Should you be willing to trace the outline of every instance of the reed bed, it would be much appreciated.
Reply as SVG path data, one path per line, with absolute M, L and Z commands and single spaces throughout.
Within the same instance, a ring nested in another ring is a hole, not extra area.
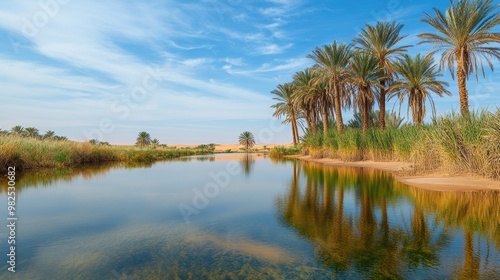
M 30 138 L 7 135 L 8 136 L 0 136 L 0 167 L 4 169 L 10 166 L 16 166 L 16 170 L 32 170 L 42 168 L 58 168 L 71 167 L 109 162 L 137 162 L 144 163 L 190 155 L 208 154 L 213 152 L 210 148 L 181 149 L 161 147 L 124 147 L 101 145 L 93 145 L 89 143 L 85 143 L 66 141 L 43 140 Z
M 413 163 L 415 173 L 423 173 L 439 171 L 449 173 L 474 175 L 496 179 L 500 179 L 500 109 L 492 112 L 486 110 L 473 112 L 469 118 L 465 118 L 453 113 L 445 115 L 435 120 L 429 125 L 420 126 L 406 125 L 399 128 L 389 128 L 382 130 L 375 128 L 370 128 L 364 135 L 361 129 L 355 128 L 346 128 L 341 134 L 334 128 L 330 129 L 325 136 L 321 133 L 314 135 L 307 134 L 303 140 L 303 153 L 316 158 L 326 157 L 339 158 L 345 161 L 371 160 L 378 161 L 400 161 Z

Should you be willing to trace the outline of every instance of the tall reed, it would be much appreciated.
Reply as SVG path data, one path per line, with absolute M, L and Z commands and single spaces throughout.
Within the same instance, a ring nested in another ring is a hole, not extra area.
M 399 128 L 389 128 L 382 130 L 375 128 L 370 128 L 364 135 L 361 129 L 355 128 L 347 128 L 340 134 L 334 129 L 329 130 L 326 135 L 305 135 L 303 143 L 304 148 L 303 153 L 312 155 L 316 157 L 328 157 L 339 158 L 346 161 L 366 160 L 385 161 L 401 161 L 413 163 L 415 172 L 422 173 L 433 171 L 443 171 L 453 173 L 477 175 L 496 179 L 500 179 L 500 108 L 493 112 L 485 111 L 487 110 L 472 112 L 469 118 L 464 118 L 454 113 L 447 114 L 433 121 L 431 125 L 420 126 L 406 125 Z

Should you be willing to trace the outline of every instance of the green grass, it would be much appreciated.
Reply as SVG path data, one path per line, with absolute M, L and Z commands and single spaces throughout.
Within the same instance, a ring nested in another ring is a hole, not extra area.
M 37 139 L 13 136 L 0 136 L 0 167 L 5 168 L 9 166 L 15 166 L 19 170 L 32 170 L 42 168 L 58 168 L 78 166 L 89 164 L 95 164 L 107 162 L 137 162 L 144 163 L 184 156 L 194 155 L 209 154 L 213 152 L 212 146 L 207 145 L 193 149 L 181 149 L 162 147 L 147 147 L 143 148 L 133 147 L 124 147 L 101 145 L 93 145 L 89 143 L 82 143 L 67 141 L 63 141 L 41 140 Z
M 469 118 L 464 118 L 454 113 L 445 115 L 434 121 L 431 125 L 419 126 L 406 125 L 399 128 L 388 128 L 384 131 L 373 127 L 363 134 L 361 129 L 355 128 L 347 128 L 340 134 L 333 128 L 329 130 L 325 136 L 321 133 L 314 135 L 305 135 L 303 142 L 304 152 L 316 158 L 325 157 L 339 158 L 346 161 L 367 160 L 413 162 L 416 172 L 443 171 L 461 174 L 466 173 L 500 180 L 500 108 L 493 112 L 485 111 L 473 112 Z
M 269 155 L 272 157 L 282 157 L 288 155 L 295 155 L 300 154 L 301 149 L 298 147 L 291 147 L 287 148 L 283 146 L 276 146 L 270 151 Z

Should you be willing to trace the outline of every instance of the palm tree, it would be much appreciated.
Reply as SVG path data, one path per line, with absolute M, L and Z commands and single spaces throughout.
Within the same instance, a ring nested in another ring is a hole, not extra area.
M 26 135 L 26 131 L 25 131 L 24 127 L 23 127 L 19 125 L 15 126 L 11 129 L 11 134 L 17 136 L 24 136 Z
M 39 130 L 33 127 L 27 127 L 29 128 L 25 128 L 26 134 L 29 137 L 33 138 L 37 138 L 39 135 Z
M 331 106 L 331 101 L 327 104 L 322 104 L 321 99 L 324 95 L 325 87 L 325 83 L 321 83 L 317 80 L 321 78 L 317 70 L 312 68 L 308 68 L 302 71 L 296 72 L 293 78 L 293 82 L 295 86 L 294 97 L 294 103 L 297 108 L 300 108 L 303 113 L 307 123 L 309 131 L 313 134 L 316 134 L 317 130 L 318 116 L 317 112 L 319 107 L 323 105 Z
M 493 70 L 493 65 L 489 58 L 500 58 L 500 49 L 490 44 L 500 42 L 500 33 L 491 31 L 500 23 L 500 13 L 496 12 L 498 4 L 493 4 L 491 0 L 461 0 L 455 1 L 451 0 L 451 6 L 444 14 L 436 8 L 434 8 L 435 16 L 426 13 L 422 21 L 436 29 L 437 33 L 424 33 L 417 35 L 423 40 L 422 43 L 430 43 L 435 45 L 431 51 L 431 55 L 442 50 L 441 63 L 441 70 L 447 66 L 454 79 L 453 67 L 455 66 L 458 83 L 460 102 L 460 108 L 462 116 L 469 116 L 468 94 L 466 86 L 466 81 L 474 71 L 476 74 L 476 80 L 478 80 L 478 68 L 480 68 L 485 77 L 483 60 L 487 62 L 490 68 Z
M 449 84 L 436 78 L 442 76 L 437 69 L 433 59 L 431 55 L 427 55 L 422 58 L 419 53 L 413 58 L 406 54 L 403 57 L 394 63 L 394 70 L 400 75 L 401 79 L 397 80 L 391 87 L 391 93 L 398 94 L 401 104 L 406 96 L 408 96 L 408 108 L 411 108 L 413 121 L 417 125 L 421 125 L 426 113 L 425 103 L 427 98 L 429 99 L 434 117 L 436 114 L 436 109 L 431 95 L 431 91 L 441 97 L 445 94 L 449 95 L 451 94 L 445 87 Z
M 247 150 L 255 145 L 255 139 L 252 133 L 248 131 L 244 131 L 246 132 L 241 133 L 239 137 L 239 144 L 245 146 L 246 151 Z
M 279 102 L 270 107 L 275 109 L 273 116 L 279 119 L 283 116 L 287 116 L 283 123 L 287 123 L 289 122 L 292 124 L 293 144 L 296 145 L 299 141 L 299 137 L 298 133 L 297 122 L 296 109 L 294 105 L 294 88 L 291 83 L 279 84 L 275 90 L 271 91 L 271 93 L 277 96 L 272 99 Z
M 355 91 L 354 98 L 354 103 L 356 107 L 360 112 L 362 116 L 363 130 L 364 134 L 367 130 L 369 125 L 369 116 L 374 104 L 375 99 L 374 92 L 374 88 L 379 84 L 381 69 L 379 66 L 379 60 L 371 52 L 364 52 L 356 51 L 353 55 L 350 61 L 350 79 L 349 81 Z
M 379 120 L 380 128 L 385 129 L 386 97 L 388 84 L 392 81 L 394 74 L 392 59 L 396 56 L 405 53 L 408 46 L 395 47 L 399 42 L 407 36 L 400 36 L 400 32 L 404 25 L 393 22 L 391 23 L 378 21 L 375 26 L 367 24 L 365 28 L 353 41 L 361 46 L 357 48 L 368 51 L 376 57 L 378 61 L 379 67 L 383 72 L 379 81 L 380 85 L 380 93 L 378 97 L 379 109 Z
M 156 147 L 160 145 L 160 141 L 156 138 L 154 138 L 151 142 L 151 144 L 154 146 L 152 147 Z
M 49 139 L 49 140 L 54 138 L 55 136 L 55 132 L 50 130 L 46 131 L 46 132 L 43 137 L 45 139 Z
M 323 100 L 327 100 L 333 96 L 334 102 L 335 112 L 337 123 L 337 128 L 340 133 L 343 129 L 342 108 L 344 104 L 345 94 L 344 86 L 346 81 L 348 70 L 349 60 L 352 54 L 352 46 L 344 43 L 340 44 L 335 41 L 330 45 L 326 45 L 321 48 L 316 47 L 312 54 L 306 57 L 313 59 L 326 73 L 328 80 L 328 91 L 325 91 Z M 323 124 L 325 136 L 328 128 L 328 111 L 326 106 L 322 106 Z
M 137 138 L 136 141 L 136 145 L 141 146 L 145 146 L 150 145 L 152 141 L 151 138 L 150 134 L 144 131 L 139 133 Z

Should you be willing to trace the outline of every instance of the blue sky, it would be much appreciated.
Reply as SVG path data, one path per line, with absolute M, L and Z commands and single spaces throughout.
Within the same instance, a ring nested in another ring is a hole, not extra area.
M 420 21 L 424 11 L 432 13 L 432 6 L 443 10 L 449 5 L 449 1 L 419 1 L 403 0 L 375 1 L 231 0 L 173 1 L 116 1 L 41 0 L 37 1 L 4 1 L 0 2 L 0 64 L 0 85 L 2 97 L 0 104 L 0 128 L 9 129 L 16 125 L 39 128 L 42 133 L 49 129 L 79 142 L 93 138 L 114 143 L 133 143 L 139 131 L 147 131 L 162 143 L 235 143 L 239 134 L 245 130 L 253 131 L 259 143 L 291 143 L 290 127 L 282 127 L 271 117 L 273 100 L 270 93 L 278 84 L 290 81 L 294 73 L 313 64 L 306 57 L 315 47 L 330 43 L 334 40 L 350 42 L 364 25 L 379 20 L 395 20 L 404 24 L 405 44 L 418 44 L 417 34 L 431 29 Z M 471 80 L 468 85 L 471 108 L 500 106 L 499 71 L 477 81 Z M 459 109 L 456 83 L 446 74 L 443 79 L 450 82 L 451 97 L 435 98 L 439 114 Z M 427 52 L 429 45 L 416 45 L 409 53 Z M 346 120 L 352 116 L 352 112 L 346 111 Z

